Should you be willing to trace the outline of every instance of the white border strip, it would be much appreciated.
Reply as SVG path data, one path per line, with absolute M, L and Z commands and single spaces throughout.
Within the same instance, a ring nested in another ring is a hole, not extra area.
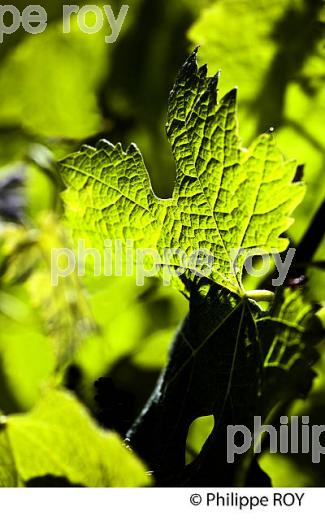
M 244 518 L 261 519 L 278 517 L 293 518 L 306 518 L 306 513 L 314 512 L 319 514 L 325 501 L 324 489 L 319 488 L 206 488 L 190 489 L 186 488 L 110 489 L 70 488 L 31 488 L 11 489 L 1 488 L 0 499 L 1 517 L 6 518 L 24 518 L 24 520 L 53 520 L 75 518 L 79 520 L 106 519 L 116 518 L 126 520 L 132 518 L 144 520 L 170 520 L 186 518 L 185 520 L 206 518 L 231 519 Z M 249 505 L 240 509 L 239 504 L 240 498 L 243 504 L 248 500 L 252 503 L 259 501 L 259 505 L 254 505 L 251 510 Z M 191 505 L 191 499 L 193 503 L 203 501 L 197 505 Z M 223 498 L 229 505 L 222 505 Z M 218 496 L 220 505 L 215 502 Z M 302 497 L 299 502 L 298 497 Z

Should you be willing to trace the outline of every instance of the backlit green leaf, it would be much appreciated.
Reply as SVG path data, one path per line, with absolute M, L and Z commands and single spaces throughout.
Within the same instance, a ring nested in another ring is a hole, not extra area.
M 265 252 L 282 251 L 287 247 L 287 240 L 279 237 L 293 221 L 288 217 L 303 197 L 304 189 L 300 183 L 292 183 L 296 169 L 295 163 L 285 161 L 271 134 L 262 134 L 247 151 L 241 148 L 237 127 L 236 91 L 232 90 L 218 104 L 217 99 L 217 77 L 208 78 L 206 66 L 198 70 L 195 51 L 182 68 L 170 96 L 168 113 L 167 132 L 176 163 L 177 177 L 172 199 L 159 199 L 153 192 L 143 159 L 136 145 L 131 145 L 125 153 L 119 143 L 116 147 L 104 140 L 96 148 L 84 147 L 61 162 L 60 168 L 62 177 L 68 189 L 64 195 L 69 221 L 78 238 L 90 237 L 92 242 L 102 248 L 106 239 L 132 240 L 135 247 L 157 249 L 164 264 L 164 248 L 181 249 L 190 258 L 196 251 L 205 251 L 214 258 L 212 271 L 207 277 L 233 292 L 243 294 L 241 277 L 243 258 L 259 247 Z M 241 249 L 243 253 L 238 273 L 233 270 L 233 251 Z M 185 265 L 174 255 L 169 264 L 180 269 Z M 195 264 L 195 269 L 202 274 L 205 266 Z
M 0 429 L 0 486 L 21 485 L 31 479 L 48 475 L 65 478 L 73 484 L 92 487 L 122 487 L 147 485 L 151 482 L 141 462 L 123 444 L 117 434 L 103 430 L 97 427 L 81 404 L 71 395 L 64 391 L 48 390 L 33 411 L 26 414 L 3 417 Z

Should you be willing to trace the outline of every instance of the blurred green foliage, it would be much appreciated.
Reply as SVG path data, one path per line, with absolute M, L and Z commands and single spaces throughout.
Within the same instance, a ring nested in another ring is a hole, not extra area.
M 145 473 L 145 468 L 127 448 L 122 445 L 117 435 L 111 432 L 105 432 L 96 426 L 81 406 L 66 392 L 54 390 L 48 390 L 32 412 L 24 415 L 13 415 L 9 418 L 3 419 L 1 427 L 6 430 L 6 436 L 0 435 L 0 456 L 1 460 L 0 479 L 0 486 L 11 487 L 17 487 L 32 479 L 54 474 L 58 478 L 65 478 L 71 482 L 82 486 L 95 487 L 127 487 L 142 486 L 150 484 L 150 477 Z
M 48 386 L 59 385 L 70 390 L 100 423 L 124 434 L 152 391 L 159 372 L 166 362 L 168 348 L 177 327 L 187 311 L 187 301 L 174 290 L 161 287 L 156 281 L 148 281 L 144 288 L 137 288 L 132 279 L 77 279 L 72 276 L 52 288 L 49 268 L 51 248 L 72 243 L 63 219 L 59 193 L 61 187 L 54 161 L 78 149 L 81 143 L 93 144 L 101 137 L 125 144 L 135 141 L 142 151 L 156 194 L 163 196 L 171 194 L 176 168 L 163 130 L 168 96 L 178 69 L 194 45 L 201 44 L 200 59 L 209 64 L 210 72 L 222 69 L 222 88 L 224 92 L 238 84 L 241 128 L 245 146 L 260 132 L 275 126 L 277 141 L 288 156 L 304 164 L 308 189 L 306 199 L 297 211 L 291 238 L 295 243 L 300 240 L 324 198 L 325 140 L 323 130 L 325 115 L 325 55 L 324 40 L 325 12 L 322 0 L 199 0 L 132 0 L 123 30 L 115 45 L 105 45 L 103 34 L 84 35 L 74 23 L 72 34 L 62 35 L 62 1 L 39 1 L 48 11 L 49 25 L 43 35 L 29 36 L 21 30 L 6 38 L 0 49 L 0 180 L 24 168 L 24 191 L 27 207 L 24 218 L 8 222 L 0 210 L 0 408 L 19 437 L 19 421 L 33 421 L 31 408 L 41 400 Z M 286 458 L 265 456 L 263 465 L 279 485 L 325 485 L 325 472 L 323 465 L 316 470 L 308 463 Z M 308 403 L 296 403 L 297 411 L 311 414 L 316 422 L 323 424 L 325 413 L 325 378 L 319 377 Z M 117 463 L 135 465 L 131 481 L 103 479 L 105 485 L 144 484 L 142 466 L 135 460 L 125 461 L 126 453 L 115 436 L 112 457 Z M 82 426 L 86 443 L 91 435 L 99 445 L 108 441 L 90 419 L 83 416 L 77 400 L 67 405 L 69 399 L 62 390 L 62 406 L 71 406 Z M 189 457 L 195 457 L 212 426 L 208 419 L 192 427 L 188 441 Z M 318 269 L 309 269 L 309 292 L 313 300 L 324 302 L 325 275 Z M 74 484 L 95 485 L 90 469 L 83 479 L 49 467 L 43 470 L 70 479 Z M 21 468 L 21 482 L 45 474 L 32 467 Z M 3 461 L 9 456 L 0 425 L 0 455 Z M 102 406 L 101 387 L 113 402 L 108 409 Z M 324 260 L 325 243 L 313 259 Z M 29 3 L 24 0 L 16 0 L 15 5 L 21 10 Z M 7 476 L 0 470 L 0 484 L 8 484 Z M 116 13 L 121 2 L 110 1 Z M 319 366 L 319 374 L 325 373 L 323 359 Z M 54 421 L 56 403 L 60 414 L 60 401 L 53 404 Z M 11 414 L 28 412 L 20 419 Z M 95 390 L 95 381 L 106 377 L 99 385 Z M 94 468 L 98 456 L 94 447 Z M 24 439 L 17 443 L 25 450 Z

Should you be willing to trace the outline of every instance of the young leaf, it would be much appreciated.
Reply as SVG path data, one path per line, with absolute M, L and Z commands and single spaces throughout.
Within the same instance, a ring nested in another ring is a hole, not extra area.
M 227 289 L 240 295 L 244 293 L 241 280 L 243 260 L 256 247 L 268 254 L 273 248 L 280 252 L 287 247 L 287 240 L 279 237 L 292 224 L 289 216 L 303 197 L 304 189 L 300 183 L 292 183 L 296 168 L 295 163 L 285 161 L 270 134 L 264 134 L 247 150 L 241 149 L 237 128 L 236 90 L 230 91 L 218 104 L 217 97 L 218 76 L 209 79 L 206 67 L 197 68 L 196 50 L 182 67 L 170 96 L 168 113 L 167 132 L 176 164 L 177 177 L 172 199 L 161 200 L 154 195 L 141 154 L 136 146 L 132 144 L 125 153 L 120 144 L 114 146 L 106 141 L 100 142 L 97 148 L 84 147 L 61 162 L 60 169 L 63 180 L 68 188 L 64 195 L 67 216 L 78 237 L 88 236 L 102 248 L 104 239 L 134 240 L 134 247 L 153 248 L 164 258 L 164 248 L 181 249 L 189 257 L 198 250 L 207 252 L 214 258 L 212 272 L 206 274 L 206 266 L 194 265 L 197 271 Z M 233 268 L 233 250 L 242 252 L 237 273 Z M 174 268 L 184 268 L 183 263 L 173 256 L 170 262 Z
M 85 410 L 72 395 L 62 391 L 49 390 L 34 410 L 25 414 L 2 417 L 0 429 L 0 486 L 12 486 L 23 485 L 27 480 L 48 475 L 67 478 L 72 484 L 93 487 L 126 487 L 147 485 L 151 482 L 144 467 L 134 454 L 127 449 L 115 433 L 103 431 L 95 425 Z

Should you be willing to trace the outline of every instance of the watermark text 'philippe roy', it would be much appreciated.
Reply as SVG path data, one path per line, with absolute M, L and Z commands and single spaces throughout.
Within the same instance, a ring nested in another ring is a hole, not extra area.
M 122 5 L 118 14 L 115 14 L 111 5 L 105 5 L 101 6 L 93 5 L 85 5 L 81 7 L 77 5 L 63 5 L 63 22 L 62 31 L 65 35 L 71 32 L 72 23 L 71 22 L 72 16 L 76 17 L 77 25 L 80 31 L 86 34 L 95 34 L 101 31 L 108 22 L 111 33 L 104 36 L 105 43 L 115 43 L 120 33 L 128 11 L 129 5 Z M 5 35 L 12 35 L 22 27 L 29 34 L 35 35 L 43 33 L 46 29 L 48 24 L 48 15 L 46 9 L 39 5 L 28 5 L 21 13 L 15 5 L 0 5 L 0 43 L 3 43 Z
M 203 277 L 209 277 L 220 270 L 219 262 L 208 249 L 202 248 L 186 252 L 179 248 L 166 248 L 159 252 L 155 249 L 149 248 L 136 248 L 133 240 L 104 240 L 103 249 L 87 248 L 84 240 L 80 238 L 76 252 L 68 248 L 54 248 L 51 253 L 51 276 L 53 285 L 57 286 L 60 278 L 64 278 L 74 273 L 81 277 L 86 276 L 86 265 L 90 266 L 87 271 L 96 277 L 105 276 L 135 276 L 137 285 L 143 287 L 145 279 L 158 275 L 162 277 L 164 285 L 169 286 L 172 282 L 172 278 L 182 276 L 186 271 L 190 271 L 194 276 Z M 255 248 L 250 251 L 250 256 L 246 258 L 246 251 L 240 248 L 230 249 L 229 268 L 229 274 L 233 277 L 240 273 L 241 267 L 251 276 L 258 278 L 265 277 L 272 268 L 272 259 L 275 267 L 275 274 L 272 280 L 272 286 L 277 287 L 283 285 L 287 276 L 295 254 L 295 248 L 289 248 L 284 259 L 277 250 L 272 249 L 271 254 L 259 249 Z M 254 265 L 253 256 L 260 258 L 258 265 Z
M 321 455 L 325 455 L 325 446 L 321 442 L 321 438 L 325 433 L 325 425 L 311 425 L 309 416 L 303 416 L 300 418 L 297 416 L 290 417 L 286 416 L 280 416 L 280 425 L 277 430 L 273 425 L 263 425 L 261 417 L 255 415 L 253 433 L 247 426 L 241 425 L 227 425 L 227 463 L 234 463 L 236 456 L 242 455 L 251 450 L 256 454 L 262 454 L 262 440 L 266 434 L 269 436 L 269 449 L 270 453 L 291 454 L 311 454 L 311 459 L 312 463 L 317 464 L 321 462 Z

